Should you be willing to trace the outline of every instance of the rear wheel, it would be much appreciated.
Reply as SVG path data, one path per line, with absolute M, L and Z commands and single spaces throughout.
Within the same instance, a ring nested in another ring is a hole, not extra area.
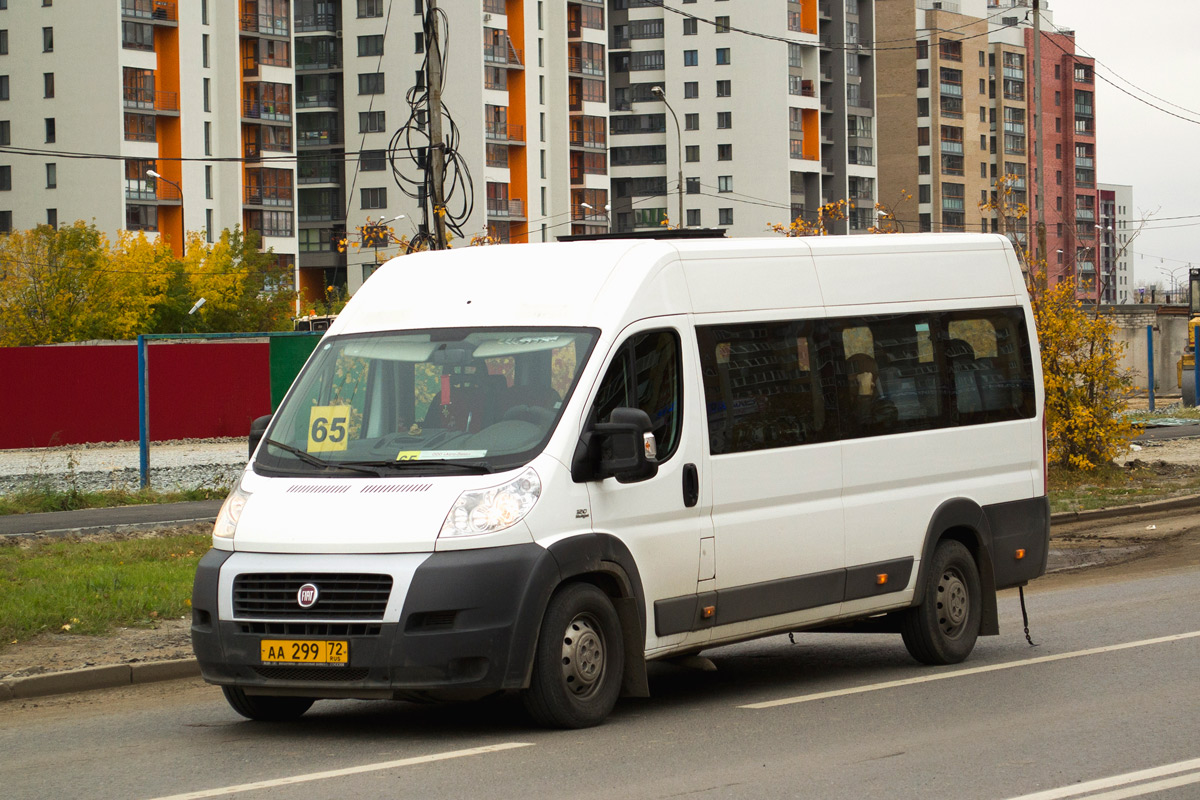
M 239 714 L 249 719 L 259 721 L 287 721 L 296 719 L 303 715 L 314 703 L 314 698 L 265 696 L 248 695 L 239 687 L 221 687 L 225 697 L 230 706 Z
M 965 545 L 953 540 L 945 540 L 938 544 L 928 569 L 926 585 L 919 590 L 924 593 L 919 606 L 908 609 L 902 620 L 901 629 L 903 640 L 910 654 L 920 662 L 928 664 L 949 664 L 961 662 L 970 654 L 980 631 L 982 594 L 977 565 Z
M 578 728 L 593 726 L 603 721 L 613 708 L 620 691 L 624 658 L 620 622 L 610 600 L 600 589 L 590 584 L 576 583 L 562 588 L 551 598 L 541 627 L 530 685 L 523 695 L 525 707 L 536 722 L 547 727 Z

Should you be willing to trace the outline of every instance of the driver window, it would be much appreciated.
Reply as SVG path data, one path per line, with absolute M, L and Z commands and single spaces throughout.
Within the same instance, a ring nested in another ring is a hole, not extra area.
M 591 415 L 591 422 L 606 422 L 614 409 L 620 407 L 640 408 L 649 415 L 656 440 L 659 462 L 667 460 L 678 447 L 682 424 L 682 386 L 679 338 L 675 331 L 655 331 L 633 335 L 622 344 L 600 385 Z

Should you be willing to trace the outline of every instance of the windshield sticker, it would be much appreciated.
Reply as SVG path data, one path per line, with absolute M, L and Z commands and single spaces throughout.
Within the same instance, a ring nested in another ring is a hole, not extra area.
M 348 431 L 347 427 L 351 411 L 351 405 L 332 405 L 311 407 L 308 434 L 307 452 L 322 452 L 345 451 L 348 445 Z
M 396 461 L 444 460 L 450 460 L 480 458 L 487 456 L 487 450 L 435 450 L 431 451 L 400 451 L 396 457 Z

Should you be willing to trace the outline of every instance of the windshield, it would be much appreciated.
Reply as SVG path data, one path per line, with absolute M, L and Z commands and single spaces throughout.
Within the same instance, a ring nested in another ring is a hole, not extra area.
M 266 473 L 351 475 L 444 474 L 499 471 L 524 464 L 541 450 L 557 422 L 591 348 L 596 331 L 587 329 L 486 329 L 476 328 L 394 332 L 324 339 L 274 419 L 255 461 L 255 470 Z

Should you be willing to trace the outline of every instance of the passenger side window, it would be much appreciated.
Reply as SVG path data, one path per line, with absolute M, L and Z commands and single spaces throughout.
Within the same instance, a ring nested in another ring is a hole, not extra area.
M 1032 417 L 1034 413 L 1035 395 L 1024 321 L 1019 310 L 959 311 L 947 315 L 945 353 L 953 378 L 955 411 L 961 424 L 992 422 Z
M 614 408 L 623 407 L 639 408 L 649 415 L 656 441 L 659 463 L 667 460 L 678 447 L 682 426 L 682 376 L 679 336 L 673 331 L 655 331 L 635 335 L 622 344 L 600 385 L 591 415 L 591 422 L 607 422 Z
M 837 420 L 828 416 L 823 383 L 812 321 L 787 321 L 697 327 L 697 332 L 709 431 L 710 452 L 714 455 L 792 446 L 836 438 Z
M 845 436 L 849 438 L 939 427 L 943 424 L 943 407 L 940 375 L 934 356 L 933 333 L 929 316 L 903 315 L 832 321 L 832 335 L 836 353 L 840 341 L 841 356 L 834 361 L 846 422 Z

